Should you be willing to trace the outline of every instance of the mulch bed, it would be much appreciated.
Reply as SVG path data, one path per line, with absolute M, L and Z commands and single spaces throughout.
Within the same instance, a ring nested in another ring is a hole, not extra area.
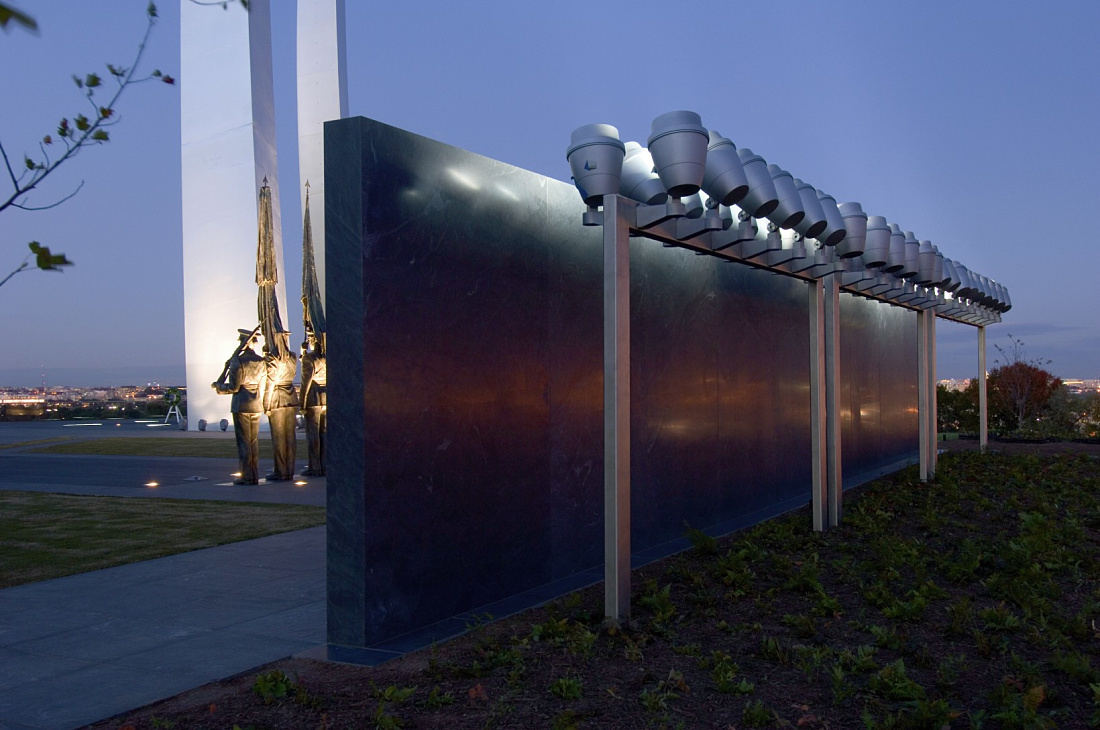
M 612 630 L 602 626 L 602 585 L 586 589 L 534 610 L 476 628 L 462 637 L 372 669 L 290 658 L 93 726 L 97 728 L 483 728 L 723 728 L 768 727 L 847 728 L 1003 728 L 1088 727 L 1100 715 L 1100 471 L 1100 445 L 1067 443 L 991 445 L 990 454 L 973 453 L 977 442 L 947 441 L 935 482 L 921 485 L 913 467 L 846 494 L 844 525 L 825 534 L 813 534 L 806 509 L 717 541 L 691 533 L 696 548 L 634 572 L 633 625 Z

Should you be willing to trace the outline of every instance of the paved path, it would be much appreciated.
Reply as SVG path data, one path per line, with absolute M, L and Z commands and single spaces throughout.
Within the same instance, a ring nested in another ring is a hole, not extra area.
M 325 637 L 325 530 L 323 526 L 78 575 L 0 590 L 0 728 L 7 730 L 75 728 L 238 673 L 321 644 Z
M 0 730 L 68 730 L 109 717 L 322 644 L 325 639 L 325 530 L 323 526 L 78 575 L 0 590 Z M 227 484 L 236 460 L 150 457 L 115 457 L 35 454 L 18 449 L 0 449 L 0 489 L 125 496 L 325 504 L 325 479 L 310 479 L 302 486 L 283 483 L 244 487 Z M 0 424 L 0 445 L 70 434 L 58 424 Z M 132 422 L 112 429 L 86 429 L 96 436 L 151 435 Z M 175 437 L 224 438 L 225 434 L 174 433 Z

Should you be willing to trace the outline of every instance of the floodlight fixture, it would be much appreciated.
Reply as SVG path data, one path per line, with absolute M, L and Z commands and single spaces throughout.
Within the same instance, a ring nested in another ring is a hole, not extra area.
M 911 280 L 918 275 L 919 269 L 919 263 L 920 243 L 912 231 L 905 231 L 905 264 L 902 270 L 899 272 L 902 277 Z
M 585 203 L 592 208 L 601 204 L 604 195 L 617 194 L 620 188 L 620 181 L 625 154 L 625 146 L 619 138 L 617 127 L 606 124 L 589 124 L 578 128 L 571 134 L 571 143 L 567 151 L 567 159 L 570 165 L 574 182 Z
M 699 114 L 689 111 L 674 111 L 660 115 L 653 120 L 647 145 L 654 161 L 656 171 L 671 198 L 681 198 L 696 193 L 703 184 L 709 140 L 709 132 L 702 124 Z
M 960 285 L 959 275 L 955 267 L 955 262 L 951 259 L 944 259 L 944 268 L 943 289 L 953 294 L 957 291 Z
M 794 184 L 794 179 L 792 175 L 777 165 L 769 164 L 767 169 L 772 178 L 778 200 L 778 204 L 774 211 L 768 214 L 768 218 L 781 228 L 790 230 L 803 220 L 805 214 L 802 204 L 800 195 Z
M 619 193 L 624 196 L 647 205 L 661 205 L 667 200 L 668 195 L 659 177 L 654 171 L 653 161 L 649 151 L 637 142 L 632 141 L 625 143 L 625 157 L 623 161 Z
M 844 239 L 837 245 L 837 251 L 843 258 L 854 257 L 861 257 L 865 249 L 867 230 L 868 217 L 858 202 L 846 202 L 837 206 L 838 212 L 842 219 L 844 228 L 846 232 Z
M 945 282 L 945 258 L 937 246 L 933 245 L 935 256 L 933 263 L 933 277 L 932 281 L 934 286 L 943 289 Z
M 777 193 L 771 176 L 768 171 L 766 161 L 760 156 L 754 153 L 749 148 L 738 148 L 737 152 L 742 164 L 748 183 L 749 191 L 738 205 L 753 217 L 759 218 L 768 216 L 779 204 Z
M 963 264 L 956 262 L 955 267 L 956 272 L 959 277 L 960 286 L 954 292 L 956 297 L 968 299 L 972 299 L 974 292 L 974 286 L 971 273 Z
M 918 270 L 916 275 L 913 280 L 916 284 L 924 286 L 932 285 L 934 282 L 934 274 L 935 250 L 930 240 L 922 240 L 919 242 L 918 265 Z
M 708 130 L 709 139 L 702 188 L 708 195 L 723 205 L 728 206 L 739 203 L 749 192 L 749 183 L 743 166 L 734 144 L 715 130 Z
M 905 235 L 897 224 L 891 222 L 890 227 L 891 231 L 890 238 L 889 251 L 884 270 L 891 273 L 896 273 L 905 269 L 906 251 L 906 239 Z
M 817 237 L 827 246 L 837 246 L 845 239 L 847 232 L 844 219 L 834 197 L 817 189 L 817 196 L 824 213 L 827 226 Z M 855 254 L 850 254 L 846 257 L 850 257 Z
M 825 214 L 815 188 L 795 177 L 794 182 L 801 198 L 805 215 L 801 222 L 794 227 L 807 238 L 818 238 L 825 230 L 828 224 Z
M 868 216 L 867 221 L 864 251 L 862 255 L 862 261 L 865 267 L 870 269 L 879 268 L 886 264 L 890 242 L 890 229 L 886 219 L 881 216 Z

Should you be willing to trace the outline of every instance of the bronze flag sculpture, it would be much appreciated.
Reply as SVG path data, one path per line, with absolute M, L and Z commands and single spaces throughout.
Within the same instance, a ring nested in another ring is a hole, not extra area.
M 309 203 L 309 184 L 307 180 L 303 227 L 303 254 L 302 301 L 305 335 L 305 340 L 302 345 L 302 374 L 301 407 L 304 418 L 308 447 L 308 468 L 302 474 L 320 476 L 326 474 L 325 457 L 325 446 L 327 427 L 327 373 L 325 352 L 326 336 L 326 323 L 315 266 Z
M 256 282 L 258 286 L 258 313 L 265 340 L 264 361 L 266 368 L 266 382 L 261 402 L 269 420 L 273 446 L 274 470 L 266 476 L 269 481 L 284 481 L 293 479 L 296 447 L 295 416 L 299 402 L 293 382 L 297 369 L 297 355 L 289 348 L 289 332 L 283 328 L 277 297 L 276 286 L 278 279 L 274 240 L 271 190 L 265 177 L 259 196 L 259 229 L 257 252 Z

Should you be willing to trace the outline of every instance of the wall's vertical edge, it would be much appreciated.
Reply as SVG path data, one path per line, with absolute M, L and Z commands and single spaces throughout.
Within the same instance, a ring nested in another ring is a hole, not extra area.
M 325 124 L 325 178 L 330 195 L 326 196 L 327 280 L 330 291 L 339 291 L 342 296 L 332 298 L 327 309 L 328 337 L 333 346 L 326 352 L 330 376 L 328 394 L 327 537 L 328 642 L 356 646 L 366 645 L 366 569 L 365 556 L 366 496 L 364 446 L 364 323 L 365 313 L 364 266 L 365 204 L 368 193 L 363 174 L 363 119 L 357 118 Z
M 269 12 L 267 0 L 251 3 L 249 12 L 234 4 L 221 13 L 181 0 L 181 138 L 182 218 L 186 379 L 188 391 L 187 417 L 190 429 L 201 419 L 213 423 L 230 416 L 230 398 L 217 395 L 210 387 L 237 343 L 236 330 L 257 324 L 255 276 L 259 181 L 267 174 L 274 178 L 274 125 Z M 277 254 L 281 257 L 281 245 L 277 238 Z
M 315 261 L 323 302 L 325 293 L 325 245 L 324 122 L 344 118 L 348 115 L 344 13 L 344 0 L 297 0 L 297 109 L 298 113 L 299 193 L 304 207 L 306 182 L 310 182 L 311 216 Z

